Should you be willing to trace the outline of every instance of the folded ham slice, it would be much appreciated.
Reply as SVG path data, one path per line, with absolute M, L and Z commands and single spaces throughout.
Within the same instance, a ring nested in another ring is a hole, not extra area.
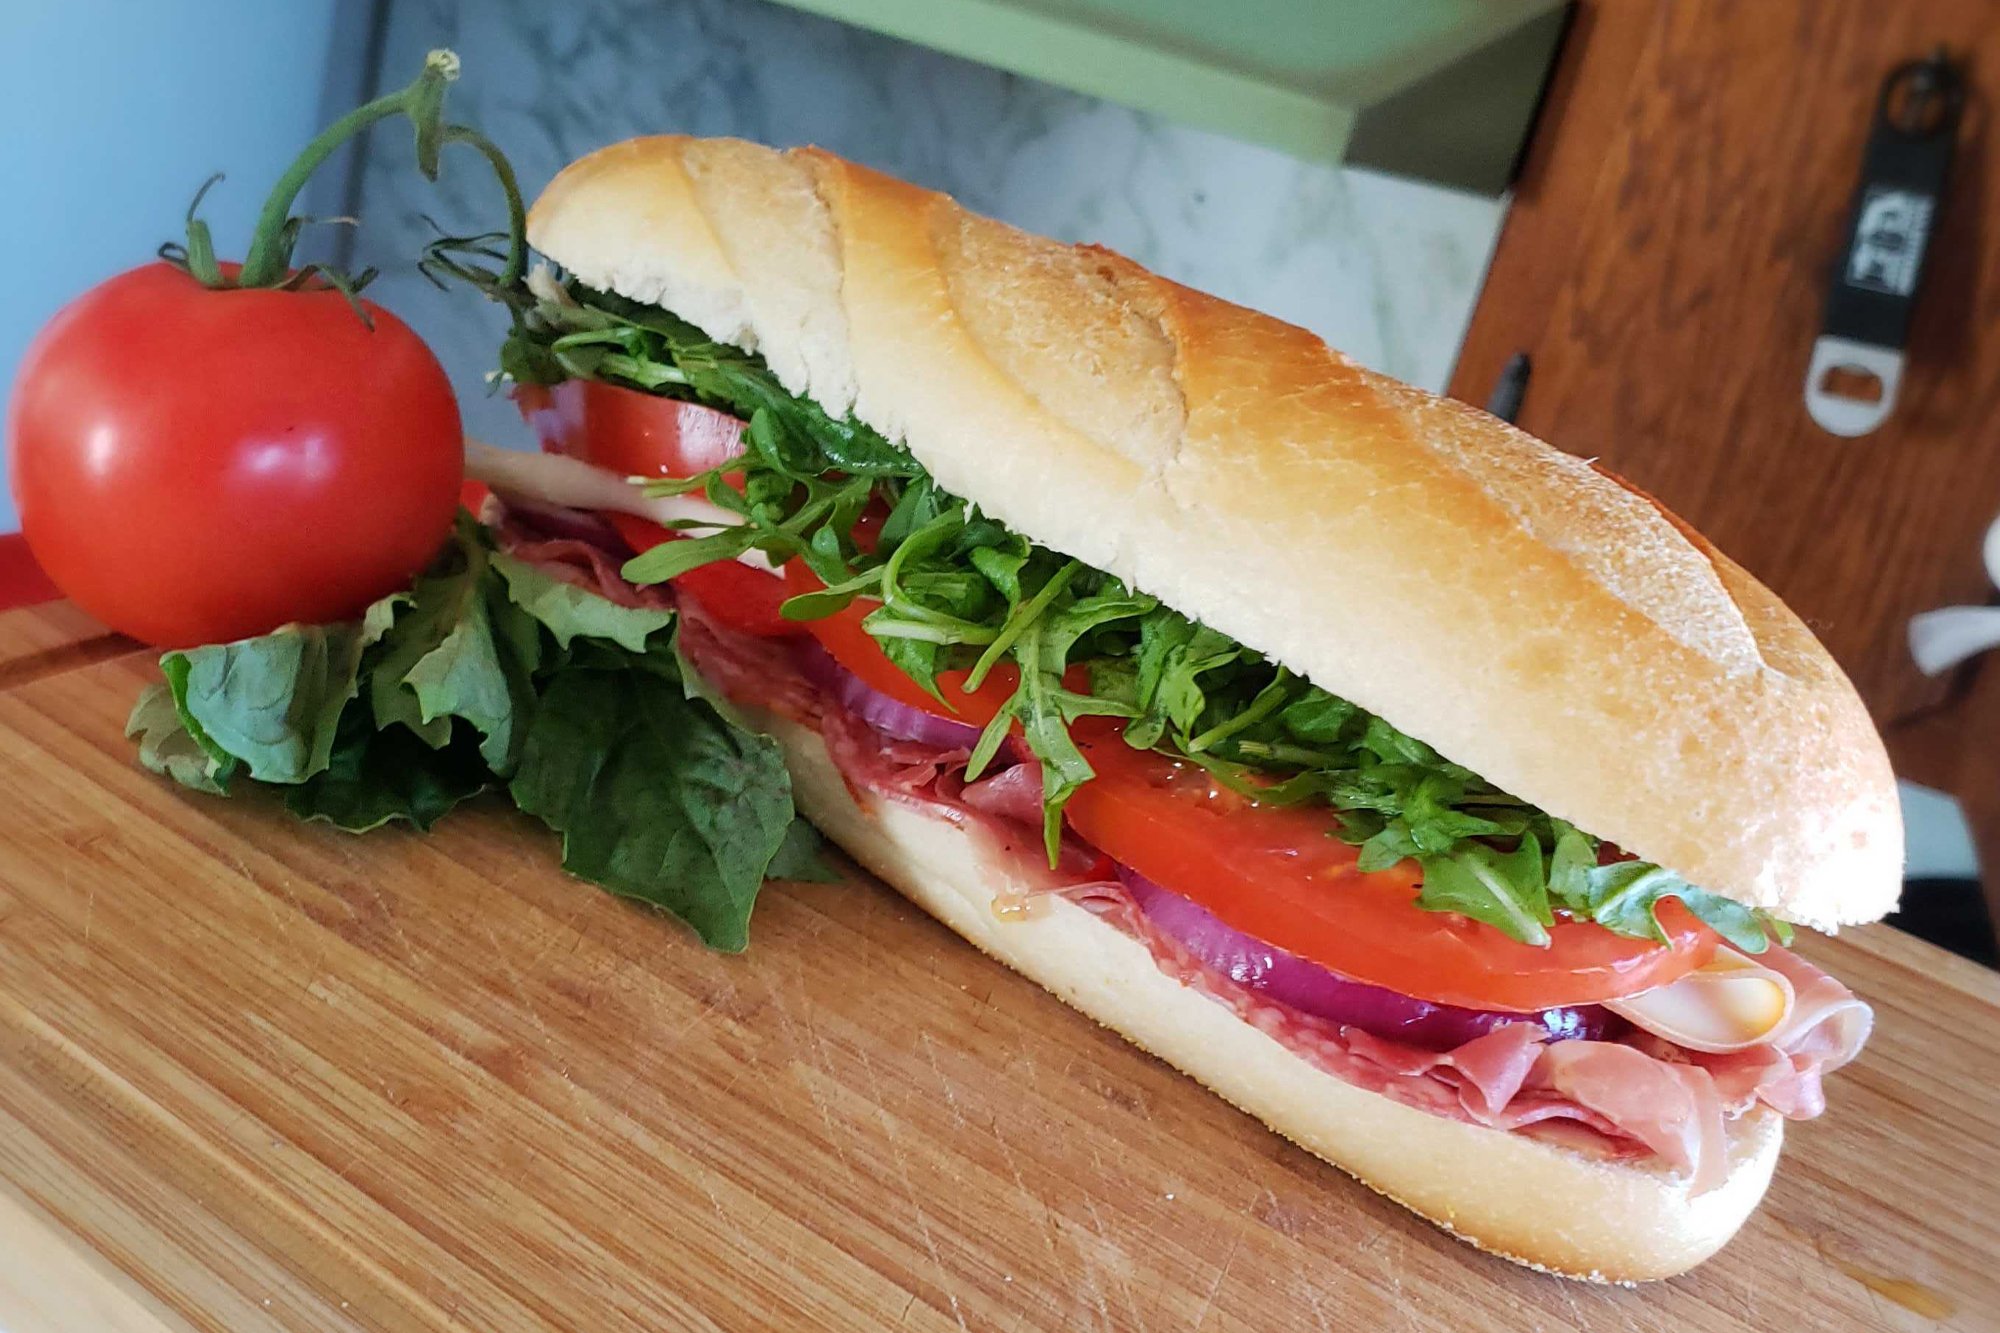
M 1783 974 L 1793 985 L 1796 998 L 1790 1019 L 1764 1044 L 1724 1056 L 1688 1051 L 1648 1034 L 1634 1034 L 1633 1045 L 1660 1060 L 1693 1066 L 1708 1075 L 1728 1111 L 1733 1115 L 1760 1101 L 1792 1119 L 1812 1119 L 1825 1109 L 1823 1078 L 1856 1058 L 1872 1030 L 1873 1010 L 1839 981 L 1787 950 L 1772 946 L 1757 961 Z
M 993 817 L 1008 819 L 1030 827 L 1040 826 L 1043 815 L 1043 782 L 1039 765 L 1018 761 L 1012 766 L 965 786 L 960 798 L 967 806 Z
M 1854 1059 L 1869 1034 L 1873 1012 L 1836 979 L 1774 944 L 1757 961 L 1785 975 L 1797 992 L 1793 1013 L 1765 1044 L 1729 1054 L 1696 1053 L 1636 1029 L 1612 1041 L 1552 1041 L 1534 1024 L 1508 1025 L 1447 1051 L 1425 1049 L 1299 1012 L 1206 966 L 1176 940 L 1158 931 L 1117 881 L 1086 873 L 1091 857 L 1072 854 L 1075 882 L 1051 876 L 1052 889 L 1146 943 L 1159 967 L 1338 1078 L 1414 1107 L 1471 1123 L 1542 1137 L 1613 1159 L 1655 1155 L 1686 1175 L 1696 1193 L 1727 1179 L 1726 1122 L 1761 1103 L 1794 1120 L 1814 1117 L 1824 1109 L 1823 1076 Z M 887 737 L 810 684 L 786 642 L 756 639 L 721 629 L 684 607 L 681 649 L 699 673 L 727 697 L 815 725 L 850 786 L 923 806 L 957 822 L 991 822 L 1025 855 L 1038 855 L 1041 782 L 1038 767 L 1016 750 L 1009 765 L 970 784 L 963 781 L 968 752 Z M 666 589 L 633 587 L 619 576 L 622 551 L 599 549 L 572 524 L 502 508 L 485 516 L 509 552 L 623 605 L 658 605 Z
M 480 520 L 494 532 L 499 546 L 509 554 L 566 583 L 592 591 L 621 606 L 636 609 L 661 609 L 674 605 L 671 590 L 665 586 L 640 587 L 625 580 L 618 571 L 628 556 L 612 527 L 598 515 L 558 508 L 504 501 L 490 494 L 481 505 Z

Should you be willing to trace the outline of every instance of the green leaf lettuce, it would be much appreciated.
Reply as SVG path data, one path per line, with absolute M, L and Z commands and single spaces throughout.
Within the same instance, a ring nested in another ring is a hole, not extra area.
M 676 651 L 671 611 L 625 608 L 495 551 L 488 534 L 463 514 L 447 548 L 411 588 L 375 603 L 356 623 L 287 627 L 257 638 L 169 653 L 161 660 L 166 681 L 141 695 L 128 726 L 146 766 L 196 790 L 224 795 L 238 774 L 281 789 L 292 812 L 359 833 L 399 819 L 425 829 L 482 790 L 503 790 L 562 836 L 564 867 L 582 878 L 677 915 L 716 949 L 742 949 L 757 893 L 766 876 L 823 876 L 816 836 L 795 817 L 788 774 L 776 741 L 743 728 L 691 688 Z

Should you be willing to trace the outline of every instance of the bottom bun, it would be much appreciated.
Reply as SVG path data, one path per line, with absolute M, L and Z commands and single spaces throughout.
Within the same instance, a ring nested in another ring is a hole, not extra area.
M 1629 1282 L 1677 1275 L 1711 1255 L 1737 1231 L 1766 1190 L 1783 1139 L 1783 1119 L 1761 1106 L 1730 1125 L 1727 1181 L 1700 1196 L 1659 1160 L 1608 1161 L 1537 1139 L 1432 1115 L 1344 1082 L 1298 1056 L 1224 1007 L 1161 972 L 1145 944 L 1066 899 L 1049 895 L 1046 912 L 997 914 L 994 899 L 1033 891 L 1017 864 L 982 833 L 901 803 L 848 789 L 816 731 L 779 717 L 745 709 L 785 747 L 799 810 L 861 864 L 992 957 L 1033 979 L 1076 1008 L 1200 1082 L 1295 1143 L 1482 1250 L 1545 1271 L 1592 1281 Z

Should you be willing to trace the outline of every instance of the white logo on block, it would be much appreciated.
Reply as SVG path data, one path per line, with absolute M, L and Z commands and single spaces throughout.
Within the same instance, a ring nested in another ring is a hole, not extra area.
M 1864 199 L 1853 246 L 1848 259 L 1846 281 L 1853 286 L 1907 298 L 1914 291 L 1919 261 L 1928 233 L 1935 200 L 1929 195 L 1889 187 L 1871 186 Z

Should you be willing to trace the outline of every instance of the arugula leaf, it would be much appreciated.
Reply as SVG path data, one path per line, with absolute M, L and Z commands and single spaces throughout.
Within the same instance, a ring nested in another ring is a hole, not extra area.
M 1280 722 L 1285 732 L 1298 740 L 1309 744 L 1336 745 L 1360 711 L 1354 705 L 1314 686 L 1286 705 L 1280 715 Z
M 851 416 L 835 419 L 818 405 L 788 393 L 760 357 L 709 338 L 695 326 L 664 311 L 603 292 L 584 289 L 581 300 L 569 295 L 522 302 L 514 294 L 495 293 L 516 307 L 515 324 L 502 351 L 502 372 L 522 383 L 553 383 L 565 378 L 597 378 L 651 392 L 662 391 L 723 409 L 753 422 L 760 412 L 767 413 L 766 443 L 792 474 L 817 476 L 831 470 L 867 477 L 916 477 L 922 472 L 909 455 Z
M 894 665 L 949 705 L 937 682 L 946 669 L 968 669 L 971 689 L 1006 664 L 1020 671 L 1020 685 L 974 746 L 968 777 L 978 777 L 1016 724 L 1042 767 L 1046 844 L 1054 860 L 1065 802 L 1094 773 L 1069 732 L 1083 715 L 1126 717 L 1125 742 L 1201 765 L 1227 786 L 1263 803 L 1323 803 L 1331 833 L 1359 846 L 1364 871 L 1416 858 L 1426 875 L 1420 906 L 1474 916 L 1529 942 L 1544 942 L 1558 910 L 1636 938 L 1661 938 L 1656 904 L 1671 896 L 1743 949 L 1759 949 L 1784 926 L 1641 862 L 1598 866 L 1599 841 L 1502 791 L 1386 721 L 1293 675 L 1239 643 L 1127 589 L 1109 576 L 1034 545 L 940 488 L 906 452 L 853 419 L 834 420 L 812 401 L 787 393 L 758 356 L 713 340 L 676 316 L 604 293 L 549 282 L 517 314 L 503 366 L 512 376 L 592 376 L 717 406 L 746 418 L 748 453 L 728 466 L 741 485 L 726 484 L 721 468 L 697 480 L 653 484 L 651 493 L 703 492 L 742 523 L 656 548 L 626 565 L 627 578 L 651 583 L 755 548 L 776 560 L 802 558 L 827 588 L 790 599 L 782 613 L 800 621 L 834 613 L 863 597 L 879 603 L 862 621 Z M 873 550 L 858 549 L 855 523 L 869 503 L 888 507 Z M 1069 673 L 1087 663 L 1087 688 Z
M 1240 659 L 1244 651 L 1229 639 L 1162 606 L 1148 614 L 1140 626 L 1140 636 L 1135 656 L 1138 717 L 1126 729 L 1126 740 L 1137 748 L 1154 748 L 1162 742 L 1170 728 L 1182 736 L 1199 724 L 1208 702 L 1199 680 L 1204 674 L 1225 668 Z
M 621 570 L 623 577 L 635 584 L 652 584 L 670 581 L 691 569 L 714 563 L 736 559 L 768 539 L 757 527 L 747 524 L 703 536 L 677 541 L 663 542 L 628 560 Z
M 1422 850 L 1405 821 L 1398 819 L 1388 821 L 1376 820 L 1371 821 L 1355 816 L 1343 822 L 1343 835 L 1350 841 L 1359 840 L 1360 851 L 1356 866 L 1364 873 L 1385 870 L 1404 860 L 1420 857 Z
M 906 487 L 897 495 L 879 534 L 879 548 L 890 552 L 904 543 L 911 534 L 938 518 L 948 510 L 959 505 L 958 501 L 943 490 L 928 476 L 921 476 Z
M 1548 898 L 1540 846 L 1534 835 L 1524 835 L 1512 853 L 1501 854 L 1482 844 L 1471 844 L 1451 855 L 1421 857 L 1423 882 L 1418 904 L 1429 910 L 1457 912 L 1497 927 L 1523 943 L 1542 947 L 1550 942 L 1547 927 L 1555 923 Z
M 790 779 L 775 741 L 734 729 L 705 703 L 688 697 L 677 681 L 654 671 L 571 670 L 554 677 L 540 699 L 510 791 L 518 805 L 562 834 L 564 868 L 612 891 L 667 910 L 690 924 L 709 946 L 732 952 L 745 948 L 750 912 L 768 870 L 792 834 Z M 796 868 L 796 849 L 787 853 L 786 868 Z
M 1620 934 L 1668 942 L 1668 934 L 1657 918 L 1659 903 L 1666 898 L 1678 898 L 1691 913 L 1741 951 L 1757 955 L 1767 948 L 1773 927 L 1766 915 L 1727 898 L 1699 889 L 1661 867 L 1635 860 L 1591 867 L 1586 873 L 1586 888 L 1576 901 L 1583 915 Z
M 967 778 L 975 777 L 996 751 L 1010 718 L 1019 719 L 1026 742 L 1043 767 L 1044 843 L 1051 866 L 1056 863 L 1060 847 L 1063 809 L 1076 789 L 1096 775 L 1070 734 L 1070 725 L 1083 716 L 1131 716 L 1132 708 L 1122 702 L 1069 688 L 1064 679 L 1074 645 L 1100 626 L 1146 614 L 1155 604 L 1152 599 L 1130 595 L 1119 586 L 1034 617 L 1017 631 L 1015 657 L 1022 674 L 1014 695 L 980 737 Z
M 1564 821 L 1551 820 L 1554 839 L 1547 879 L 1549 893 L 1559 901 L 1574 902 L 1586 899 L 1590 894 L 1591 875 L 1598 865 L 1597 847 L 1594 841 Z

